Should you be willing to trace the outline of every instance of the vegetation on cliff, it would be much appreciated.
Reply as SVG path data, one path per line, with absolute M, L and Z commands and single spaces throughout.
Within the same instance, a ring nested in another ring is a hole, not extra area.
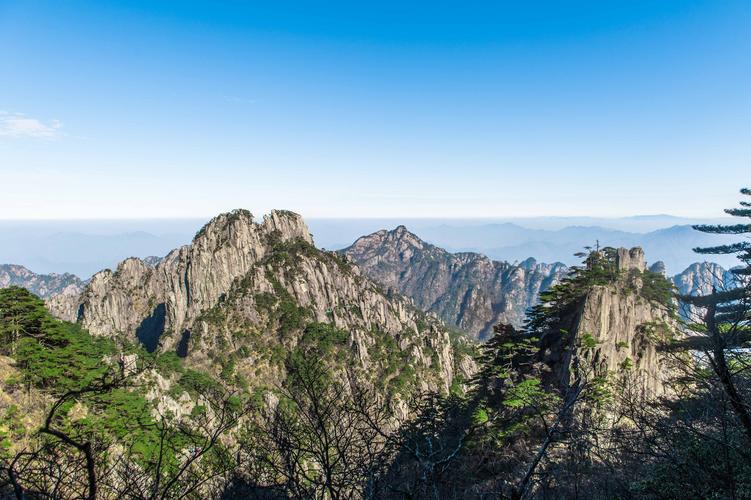
M 242 411 L 242 399 L 227 396 L 223 388 L 204 374 L 178 368 L 182 373 L 175 386 L 194 391 L 196 397 L 189 414 L 179 417 L 161 407 L 149 394 L 153 387 L 153 378 L 169 372 L 164 367 L 175 365 L 158 357 L 150 356 L 137 346 L 116 346 L 110 339 L 93 337 L 76 325 L 53 319 L 41 300 L 23 289 L 13 287 L 0 291 L 0 331 L 5 341 L 2 354 L 12 357 L 18 370 L 17 377 L 9 376 L 2 381 L 2 393 L 12 394 L 19 403 L 0 408 L 4 416 L 1 423 L 3 484 L 18 496 L 68 498 L 112 498 L 127 494 L 137 497 L 175 496 L 193 491 L 226 463 L 226 452 L 218 439 Z M 36 415 L 26 426 L 18 425 L 20 411 Z M 199 450 L 186 460 L 183 454 L 190 449 Z

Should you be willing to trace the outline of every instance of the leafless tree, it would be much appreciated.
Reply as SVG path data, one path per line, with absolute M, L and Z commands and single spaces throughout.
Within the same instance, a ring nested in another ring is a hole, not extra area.
M 243 449 L 243 460 L 246 476 L 255 478 L 256 485 L 277 487 L 293 498 L 375 498 L 375 478 L 381 466 L 386 442 L 385 427 L 389 412 L 371 392 L 361 389 L 354 374 L 333 374 L 318 360 L 310 360 L 291 371 L 288 384 L 277 389 L 277 400 L 258 421 L 251 425 Z

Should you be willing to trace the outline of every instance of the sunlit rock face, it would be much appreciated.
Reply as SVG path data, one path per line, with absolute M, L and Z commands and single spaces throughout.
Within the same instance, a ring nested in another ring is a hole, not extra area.
M 120 263 L 115 271 L 105 270 L 95 274 L 79 296 L 65 304 L 49 304 L 57 316 L 77 321 L 93 334 L 137 340 L 149 350 L 172 351 L 197 363 L 216 363 L 225 351 L 242 352 L 241 360 L 248 372 L 263 372 L 267 383 L 274 369 L 268 359 L 272 351 L 293 349 L 308 322 L 326 323 L 348 331 L 353 355 L 359 367 L 367 369 L 398 352 L 405 365 L 413 366 L 424 389 L 448 390 L 459 367 L 473 365 L 469 360 L 455 359 L 453 346 L 447 330 L 438 319 L 422 313 L 407 299 L 398 294 L 387 294 L 378 286 L 360 273 L 359 269 L 336 254 L 316 249 L 306 224 L 299 215 L 285 211 L 273 211 L 257 224 L 249 212 L 238 210 L 215 218 L 201 229 L 190 244 L 174 250 L 162 259 L 144 260 L 129 258 Z
M 715 290 L 721 291 L 731 289 L 738 286 L 735 275 L 718 264 L 707 262 L 693 264 L 672 278 L 678 294 L 688 296 L 696 296 L 709 295 Z M 700 321 L 705 313 L 703 309 L 687 304 L 681 304 L 680 314 L 689 321 Z
M 120 263 L 115 271 L 105 270 L 95 274 L 82 295 L 77 320 L 86 328 L 96 335 L 114 335 L 118 333 L 132 333 L 163 303 L 165 310 L 164 329 L 176 332 L 184 330 L 200 312 L 214 305 L 229 289 L 235 279 L 243 276 L 266 255 L 271 237 L 286 241 L 299 238 L 307 242 L 313 241 L 300 216 L 286 212 L 273 212 L 259 224 L 253 222 L 252 215 L 244 210 L 218 216 L 201 229 L 191 244 L 172 251 L 155 265 L 136 258 L 129 258 Z
M 637 247 L 631 249 L 619 248 L 616 255 L 616 264 L 621 273 L 619 278 L 611 284 L 592 286 L 572 311 L 542 335 L 541 342 L 543 347 L 541 358 L 549 371 L 551 380 L 563 388 L 571 385 L 582 373 L 589 377 L 608 377 L 612 380 L 629 379 L 632 388 L 646 397 L 657 397 L 670 392 L 670 381 L 674 372 L 670 365 L 669 359 L 660 348 L 662 341 L 678 334 L 675 317 L 666 305 L 651 299 L 643 293 L 642 274 L 647 268 L 642 249 Z

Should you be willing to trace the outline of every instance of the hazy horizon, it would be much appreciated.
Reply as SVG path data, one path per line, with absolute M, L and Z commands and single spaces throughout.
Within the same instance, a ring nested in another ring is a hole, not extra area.
M 356 216 L 313 216 L 312 219 L 356 220 L 379 219 L 414 219 L 439 220 L 448 219 L 471 220 L 517 220 L 589 218 L 593 219 L 614 220 L 648 218 L 669 218 L 698 220 L 713 219 L 728 219 L 732 216 L 724 215 L 714 216 L 710 215 L 704 216 L 687 216 L 665 213 L 646 214 L 639 214 L 616 216 L 607 216 L 599 217 L 594 215 L 580 214 L 547 214 L 531 216 L 499 215 L 485 216 L 423 216 L 417 217 L 405 214 L 386 216 L 376 215 L 364 217 Z M 151 217 L 106 217 L 98 218 L 92 217 L 46 218 L 0 218 L 0 222 L 55 222 L 78 221 L 138 221 L 161 220 L 197 220 L 204 219 L 208 220 L 225 211 L 207 215 L 164 217 L 157 216 Z M 261 214 L 251 211 L 254 217 L 261 217 L 268 214 L 272 210 L 287 210 L 280 208 L 275 208 Z M 295 212 L 304 217 L 303 213 Z
M 452 252 L 467 251 L 482 253 L 496 260 L 519 262 L 531 257 L 541 262 L 563 262 L 570 265 L 579 262 L 573 255 L 587 245 L 593 245 L 598 241 L 604 245 L 619 246 L 644 246 L 649 262 L 665 261 L 669 272 L 678 273 L 691 263 L 710 260 L 728 267 L 738 264 L 734 257 L 696 255 L 691 251 L 693 247 L 730 241 L 720 236 L 704 235 L 690 229 L 690 224 L 722 222 L 726 219 L 678 218 L 662 215 L 621 218 L 571 217 L 503 218 L 304 218 L 318 247 L 334 251 L 351 245 L 357 238 L 381 230 L 390 230 L 402 224 L 422 239 Z M 195 233 L 209 221 L 210 217 L 198 218 L 163 219 L 15 221 L 0 220 L 0 264 L 20 264 L 37 273 L 70 272 L 84 278 L 102 269 L 115 267 L 120 260 L 129 257 L 163 256 L 173 249 L 191 242 Z

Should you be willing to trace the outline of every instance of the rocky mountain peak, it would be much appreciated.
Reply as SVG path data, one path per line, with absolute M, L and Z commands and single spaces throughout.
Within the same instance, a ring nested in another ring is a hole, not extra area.
M 661 274 L 666 276 L 667 274 L 666 264 L 661 260 L 654 263 L 648 268 L 650 272 Z
M 399 225 L 395 229 L 386 232 L 386 240 L 392 240 L 398 243 L 402 249 L 411 248 L 422 249 L 426 248 L 426 243 L 421 240 L 418 236 L 411 232 L 403 225 Z
M 300 240 L 308 244 L 314 243 L 308 228 L 300 215 L 284 210 L 274 210 L 257 223 L 249 211 L 240 209 L 218 215 L 212 219 L 197 232 L 192 243 L 172 251 L 154 266 L 136 258 L 129 258 L 120 263 L 115 272 L 102 271 L 94 275 L 83 294 L 77 319 L 92 332 L 107 335 L 136 331 L 143 320 L 153 316 L 156 306 L 161 305 L 158 330 L 183 331 L 201 311 L 213 306 L 227 292 L 234 281 L 246 275 L 250 269 L 266 256 L 276 244 Z M 67 315 L 75 308 L 66 307 Z
M 156 263 L 134 258 L 124 259 L 114 272 L 107 270 L 95 274 L 81 296 L 79 307 L 61 307 L 55 312 L 64 319 L 77 320 L 94 333 L 110 335 L 135 331 L 144 319 L 154 314 L 155 306 L 161 305 L 158 330 L 183 331 L 201 311 L 214 305 L 227 291 L 235 280 L 243 276 L 269 252 L 275 244 L 299 240 L 312 245 L 312 238 L 301 216 L 290 211 L 275 210 L 264 217 L 261 223 L 255 222 L 250 211 L 239 209 L 216 216 L 199 230 L 190 244 L 174 250 Z M 78 311 L 76 318 L 68 317 L 72 311 Z
M 390 261 L 396 261 L 407 263 L 417 253 L 445 253 L 442 249 L 435 247 L 424 242 L 416 235 L 408 230 L 403 224 L 391 230 L 383 230 L 358 238 L 348 250 L 352 249 L 350 254 L 367 255 L 377 260 L 386 267 Z M 389 255 L 376 255 L 385 249 L 389 249 Z M 384 285 L 394 287 L 396 283 L 384 283 Z M 353 256 L 345 252 L 348 257 Z
M 273 210 L 263 217 L 262 223 L 256 223 L 251 212 L 243 209 L 238 209 L 221 214 L 213 218 L 199 230 L 191 243 L 196 246 L 213 247 L 223 246 L 229 243 L 242 246 L 242 242 L 252 240 L 254 234 L 261 233 L 269 236 L 273 236 L 282 241 L 300 239 L 312 244 L 313 241 L 308 228 L 300 215 L 286 210 Z
M 537 265 L 538 264 L 536 259 L 532 257 L 530 257 L 519 263 L 519 267 L 521 267 L 527 270 L 533 270 Z
M 408 231 L 408 230 L 405 225 L 400 225 L 395 228 L 395 229 L 391 231 L 391 233 L 400 237 L 407 234 L 413 234 Z
M 285 211 L 273 211 L 258 224 L 247 210 L 237 210 L 215 217 L 200 230 L 190 244 L 174 250 L 156 263 L 134 258 L 123 260 L 114 271 L 108 270 L 97 273 L 75 303 L 50 305 L 58 317 L 79 322 L 93 334 L 139 340 L 149 350 L 172 351 L 195 362 L 222 365 L 230 348 L 246 375 L 263 371 L 265 384 L 280 373 L 281 367 L 272 364 L 279 360 L 278 352 L 292 348 L 310 323 L 324 324 L 348 332 L 353 349 L 362 364 L 370 367 L 387 359 L 384 350 L 392 350 L 420 375 L 423 388 L 440 387 L 448 391 L 459 358 L 455 358 L 448 333 L 437 320 L 419 311 L 407 300 L 397 294 L 387 297 L 376 284 L 360 275 L 355 266 L 335 254 L 316 249 L 307 227 L 300 215 Z
M 679 293 L 686 295 L 709 295 L 714 287 L 718 289 L 732 288 L 733 275 L 718 264 L 707 262 L 693 263 L 681 273 L 675 276 L 673 280 Z
M 26 288 L 33 293 L 44 299 L 47 299 L 57 295 L 73 296 L 79 294 L 84 286 L 84 282 L 75 275 L 67 273 L 59 274 L 55 273 L 47 274 L 39 274 L 35 273 L 23 266 L 11 264 L 4 264 L 0 266 L 0 288 L 4 288 L 12 286 L 20 286 Z
M 530 258 L 518 266 L 493 260 L 481 254 L 470 252 L 450 253 L 443 249 L 425 242 L 402 226 L 390 231 L 383 230 L 360 238 L 342 253 L 359 266 L 363 273 L 386 288 L 392 288 L 413 299 L 421 309 L 435 313 L 448 323 L 478 338 L 484 338 L 491 334 L 494 325 L 503 322 L 521 326 L 524 321 L 526 309 L 536 303 L 539 292 L 548 287 L 564 274 L 566 266 L 542 264 Z
M 732 289 L 738 285 L 734 274 L 715 263 L 705 262 L 693 263 L 682 272 L 672 278 L 674 284 L 678 294 L 686 296 L 702 296 L 711 294 L 713 289 L 722 290 Z M 703 310 L 693 305 L 686 303 L 682 305 L 680 313 L 686 318 L 692 321 L 700 317 L 704 314 Z
M 272 210 L 270 214 L 263 217 L 263 224 L 268 230 L 278 232 L 282 240 L 289 240 L 300 239 L 308 243 L 313 244 L 313 240 L 308 227 L 304 221 L 301 215 L 287 210 Z
M 591 376 L 625 377 L 634 380 L 644 395 L 658 396 L 669 392 L 669 360 L 659 348 L 660 341 L 679 334 L 670 292 L 672 284 L 666 277 L 653 281 L 647 287 L 642 279 L 634 279 L 634 274 L 620 275 L 607 284 L 589 279 L 585 273 L 561 284 L 557 295 L 566 299 L 549 310 L 553 321 L 544 324 L 544 331 L 537 332 L 541 339 L 542 356 L 559 383 L 566 387 L 576 376 L 575 368 L 587 366 Z M 639 247 L 629 249 L 617 248 L 615 258 L 619 270 L 646 271 L 644 252 Z
M 618 269 L 626 271 L 634 269 L 640 271 L 644 271 L 646 268 L 646 262 L 644 252 L 641 247 L 634 247 L 630 249 L 622 248 L 617 248 L 616 263 Z

